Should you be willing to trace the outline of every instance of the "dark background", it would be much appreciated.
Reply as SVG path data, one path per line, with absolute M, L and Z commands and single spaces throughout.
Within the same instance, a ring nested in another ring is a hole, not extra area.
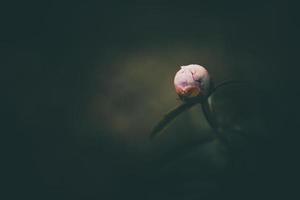
M 5 118 L 2 132 L 4 152 L 2 160 L 3 172 L 3 199 L 201 199 L 219 198 L 228 199 L 265 199 L 277 197 L 288 199 L 296 194 L 296 190 L 299 186 L 297 161 L 299 156 L 297 120 L 298 86 L 298 26 L 296 5 L 275 1 L 271 3 L 237 2 L 159 2 L 143 3 L 139 1 L 106 3 L 101 2 L 53 1 L 11 1 L 1 6 L 1 65 L 4 84 L 2 110 Z M 251 140 L 234 136 L 230 148 L 216 140 L 211 140 L 212 133 L 198 106 L 183 114 L 167 128 L 162 136 L 151 142 L 148 138 L 151 129 L 163 114 L 179 103 L 173 89 L 172 80 L 180 65 L 196 63 L 206 67 L 216 83 L 229 79 L 248 80 L 254 87 L 226 89 L 216 94 L 213 100 L 219 110 L 219 120 L 226 125 L 227 136 L 239 131 L 251 134 Z

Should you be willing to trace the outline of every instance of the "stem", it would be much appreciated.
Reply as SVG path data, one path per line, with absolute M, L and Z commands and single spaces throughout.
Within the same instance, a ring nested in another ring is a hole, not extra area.
M 227 85 L 232 84 L 244 84 L 247 82 L 243 81 L 225 81 L 219 84 L 215 87 L 213 87 L 208 96 L 208 97 L 210 96 L 220 88 Z
M 152 139 L 164 128 L 174 119 L 180 114 L 186 110 L 199 103 L 201 104 L 202 108 L 204 114 L 206 119 L 211 127 L 220 138 L 220 128 L 214 115 L 213 114 L 211 107 L 209 103 L 208 98 L 218 89 L 229 84 L 244 83 L 240 81 L 226 81 L 214 87 L 212 81 L 212 89 L 205 99 L 197 98 L 195 98 L 185 102 L 181 104 L 166 114 L 153 129 L 151 132 L 150 138 Z
M 198 101 L 200 100 L 194 100 L 196 101 L 191 101 L 184 103 L 181 104 L 166 114 L 160 121 L 153 129 L 150 136 L 151 139 L 155 137 L 162 129 L 174 119 L 180 114 L 186 110 L 190 108 L 200 102 Z

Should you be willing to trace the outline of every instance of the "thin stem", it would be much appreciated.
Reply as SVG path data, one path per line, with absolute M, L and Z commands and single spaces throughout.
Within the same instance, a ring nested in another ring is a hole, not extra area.
M 186 110 L 190 108 L 198 103 L 200 103 L 199 100 L 194 100 L 196 101 L 191 101 L 180 104 L 180 105 L 173 109 L 164 116 L 160 121 L 153 129 L 150 136 L 151 139 L 155 137 L 162 129 L 180 114 Z
M 232 84 L 244 84 L 247 82 L 243 81 L 225 81 L 219 84 L 215 87 L 213 87 L 208 96 L 208 97 L 212 95 L 214 93 L 219 89 L 224 86 Z
M 206 119 L 211 127 L 215 132 L 218 135 L 220 135 L 219 127 L 216 119 L 214 115 L 213 114 L 211 107 L 209 103 L 208 98 L 218 89 L 229 84 L 231 84 L 244 83 L 241 81 L 226 81 L 214 87 L 212 84 L 212 88 L 210 92 L 207 97 L 203 99 L 201 98 L 194 98 L 183 103 L 173 109 L 165 115 L 153 129 L 151 132 L 150 137 L 152 139 L 164 128 L 181 113 L 199 103 L 201 104 L 202 108 L 204 114 Z

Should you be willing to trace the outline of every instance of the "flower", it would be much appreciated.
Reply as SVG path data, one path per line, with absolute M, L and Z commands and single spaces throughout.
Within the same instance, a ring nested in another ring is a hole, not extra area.
M 181 68 L 176 74 L 174 80 L 174 84 L 176 92 L 179 95 L 180 99 L 184 100 L 195 97 L 204 97 L 209 94 L 210 84 L 210 77 L 207 70 L 203 67 L 199 65 L 195 64 L 191 64 L 186 66 L 181 66 Z

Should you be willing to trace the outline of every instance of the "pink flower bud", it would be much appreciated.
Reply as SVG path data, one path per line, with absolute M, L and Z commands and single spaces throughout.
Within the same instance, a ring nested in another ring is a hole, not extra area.
M 189 98 L 196 97 L 202 97 L 208 95 L 210 87 L 210 77 L 206 69 L 203 67 L 199 65 L 195 64 L 185 66 L 181 66 L 181 68 L 176 74 L 174 79 L 174 83 L 176 91 L 180 98 L 184 100 Z

